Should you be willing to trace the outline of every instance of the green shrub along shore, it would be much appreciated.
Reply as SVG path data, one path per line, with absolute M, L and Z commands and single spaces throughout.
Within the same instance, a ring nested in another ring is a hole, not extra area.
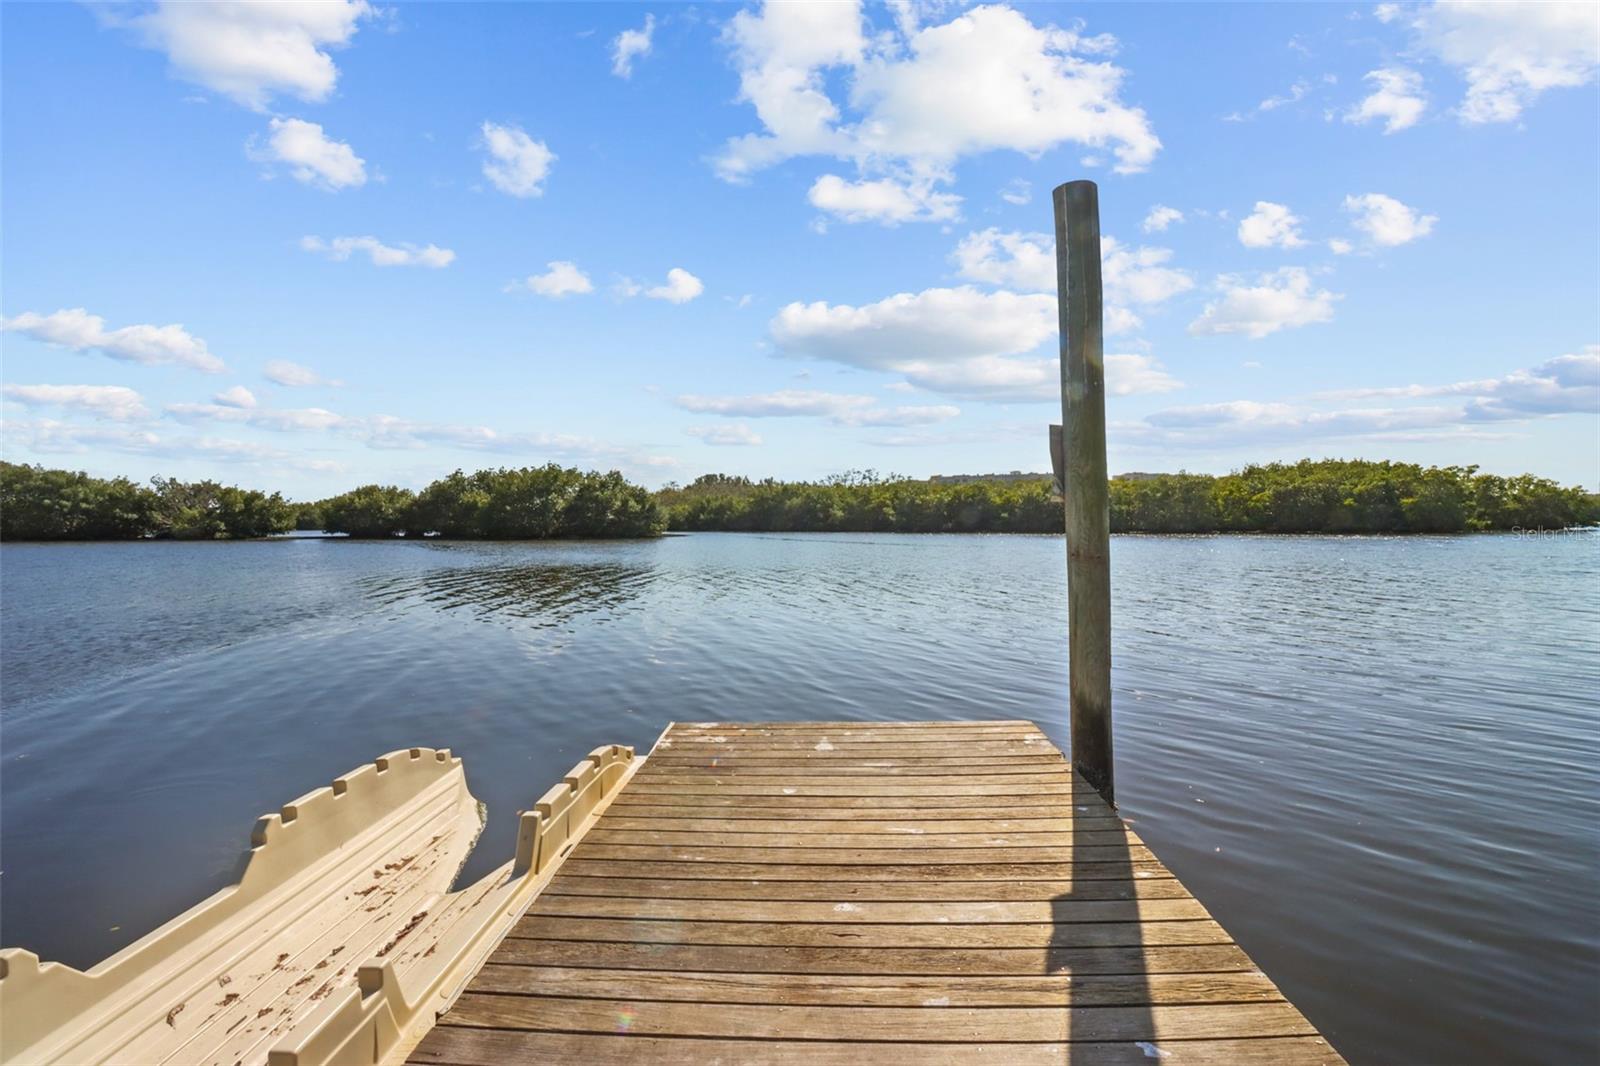
M 214 482 L 185 483 L 156 477 L 148 488 L 123 478 L 99 479 L 83 474 L 4 462 L 0 467 L 0 540 L 218 539 L 259 537 L 301 529 L 368 537 L 435 534 L 462 538 L 638 537 L 656 535 L 664 530 L 664 515 L 650 492 L 615 473 L 588 473 L 556 465 L 450 474 L 417 493 L 392 486 L 368 485 L 316 503 L 289 503 L 279 495 L 222 486 Z
M 1061 533 L 1062 507 L 1047 478 L 942 482 L 852 473 L 818 483 L 765 481 L 714 474 L 652 493 L 614 473 L 585 472 L 557 465 L 451 474 L 418 491 L 370 484 L 311 504 L 208 481 L 189 483 L 157 477 L 149 484 L 0 462 L 0 540 L 226 539 L 260 537 L 299 529 L 371 537 L 436 535 L 454 538 L 491 539 L 646 537 L 665 531 L 970 532 Z M 1478 473 L 1475 467 L 1430 468 L 1391 462 L 1304 460 L 1298 463 L 1255 465 L 1224 476 L 1181 474 L 1131 475 L 1110 480 L 1111 531 L 1146 533 L 1442 533 L 1569 528 L 1600 523 L 1600 498 L 1532 475 L 1505 477 Z
M 1476 467 L 1424 468 L 1410 463 L 1303 459 L 1299 463 L 1254 465 L 1224 476 L 1182 474 L 1130 475 L 1110 481 L 1110 522 L 1112 533 L 1445 533 L 1522 529 L 1556 529 L 1595 524 L 1600 518 L 1600 498 L 1528 474 L 1510 478 L 1477 473 Z M 1062 533 L 1064 512 L 1049 479 L 950 483 L 879 477 L 869 472 L 838 476 L 819 484 L 707 475 L 684 487 L 670 486 L 655 494 L 666 510 L 668 528 L 676 530 L 966 532 Z

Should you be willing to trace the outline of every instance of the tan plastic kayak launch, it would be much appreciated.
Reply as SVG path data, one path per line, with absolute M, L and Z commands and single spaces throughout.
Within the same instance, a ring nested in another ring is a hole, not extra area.
M 553 873 L 558 861 L 637 766 L 631 747 L 599 747 L 521 818 L 515 859 L 467 888 L 449 891 L 483 827 L 483 809 L 468 790 L 462 762 L 445 750 L 415 748 L 390 753 L 259 819 L 241 879 L 86 972 L 48 962 L 23 949 L 0 950 L 0 1063 L 364 1064 L 377 1063 L 418 1041 Z

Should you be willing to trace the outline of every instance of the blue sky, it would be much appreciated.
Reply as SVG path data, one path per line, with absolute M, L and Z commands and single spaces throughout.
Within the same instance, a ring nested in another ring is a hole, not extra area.
M 1046 424 L 1059 419 L 1049 189 L 1077 177 L 1099 181 L 1106 253 L 1110 468 L 1223 472 L 1250 461 L 1319 456 L 1395 458 L 1600 484 L 1600 18 L 1594 5 L 733 5 L 357 4 L 5 5 L 1 10 L 5 457 L 109 475 L 207 477 L 315 498 L 370 480 L 418 486 L 452 469 L 548 462 L 619 469 L 651 486 L 712 471 L 802 479 L 865 467 L 916 475 L 1046 468 Z

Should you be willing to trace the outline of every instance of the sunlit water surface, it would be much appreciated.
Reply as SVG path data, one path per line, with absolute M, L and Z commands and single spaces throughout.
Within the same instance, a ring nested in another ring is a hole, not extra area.
M 418 744 L 453 748 L 491 816 L 469 876 L 511 857 L 516 815 L 596 744 L 619 741 L 646 748 L 670 720 L 1032 718 L 1066 748 L 1064 552 L 1059 539 L 1009 536 L 699 535 L 622 544 L 467 544 L 307 540 L 230 544 L 11 545 L 0 550 L 4 941 L 80 966 L 95 962 L 229 881 L 256 816 L 387 750 Z M 1117 774 L 1121 807 L 1143 837 L 1353 1063 L 1594 1062 L 1600 987 L 1600 780 L 1600 537 L 1589 533 L 1537 538 L 1118 538 L 1113 542 Z

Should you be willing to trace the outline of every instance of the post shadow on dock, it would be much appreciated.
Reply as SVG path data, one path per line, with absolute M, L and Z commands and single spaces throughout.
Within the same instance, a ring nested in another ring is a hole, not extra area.
M 1149 977 L 1150 967 L 1140 919 L 1139 878 L 1126 833 L 1095 833 L 1097 808 L 1116 813 L 1096 796 L 1085 805 L 1075 796 L 1068 799 L 1072 823 L 1072 842 L 1068 890 L 1051 899 L 1052 934 L 1044 959 L 1044 974 L 1068 977 L 1061 1062 L 1073 1063 L 1075 1047 L 1085 1042 L 1113 1041 L 1147 1045 L 1139 1052 L 1150 1057 L 1157 1036 Z M 1085 938 L 1084 903 L 1094 918 L 1094 929 L 1108 928 L 1111 939 Z M 1087 1057 L 1097 1063 L 1106 1061 L 1102 1050 Z M 1083 1001 L 1079 993 L 1093 989 Z

